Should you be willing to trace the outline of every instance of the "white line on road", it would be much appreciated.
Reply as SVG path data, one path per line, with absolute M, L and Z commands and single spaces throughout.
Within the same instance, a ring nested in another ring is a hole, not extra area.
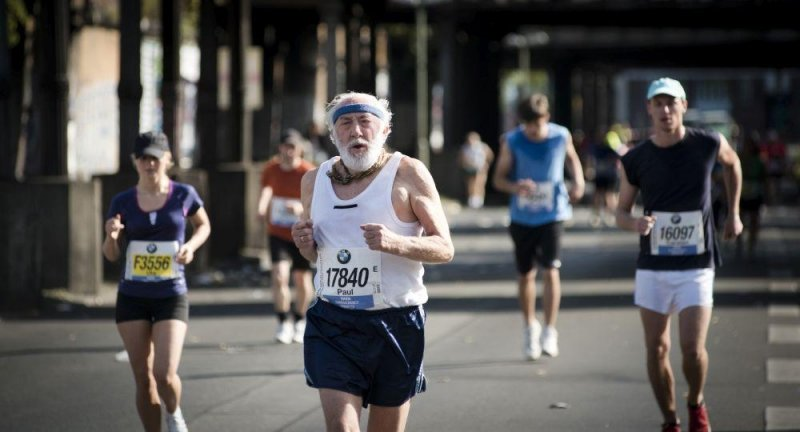
M 800 424 L 800 408 L 796 407 L 778 407 L 770 406 L 766 408 L 765 420 L 767 431 L 785 431 L 789 430 L 793 431 L 797 431 Z
M 795 344 L 800 343 L 800 325 L 785 325 L 771 324 L 768 329 L 769 343 L 776 344 Z

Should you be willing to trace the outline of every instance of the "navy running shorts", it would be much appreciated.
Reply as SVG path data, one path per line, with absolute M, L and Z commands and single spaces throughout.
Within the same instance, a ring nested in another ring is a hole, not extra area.
M 179 320 L 188 323 L 189 307 L 187 295 L 185 294 L 163 298 L 150 298 L 129 296 L 118 292 L 116 302 L 115 315 L 117 323 L 128 321 L 143 320 L 153 323 L 164 320 Z
M 273 235 L 269 235 L 268 238 L 271 260 L 272 263 L 276 263 L 285 260 L 291 259 L 291 270 L 311 270 L 310 262 L 302 256 L 294 242 L 286 240 L 282 238 Z
M 534 262 L 538 262 L 541 267 L 547 269 L 557 269 L 561 267 L 560 256 L 561 238 L 563 227 L 563 222 L 554 222 L 537 226 L 529 226 L 511 222 L 509 232 L 515 247 L 515 258 L 518 274 L 525 274 L 533 269 Z
M 334 389 L 361 397 L 365 408 L 370 404 L 388 407 L 400 406 L 415 395 L 426 390 L 426 382 L 423 370 L 424 332 L 425 313 L 422 305 L 371 311 L 344 309 L 319 299 L 308 311 L 306 317 L 307 324 L 304 340 L 305 375 L 308 386 L 319 389 Z

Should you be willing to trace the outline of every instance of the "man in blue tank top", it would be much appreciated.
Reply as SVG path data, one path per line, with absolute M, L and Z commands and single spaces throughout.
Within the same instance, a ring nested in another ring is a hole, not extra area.
M 548 98 L 541 94 L 535 94 L 518 104 L 517 112 L 521 125 L 501 136 L 499 155 L 492 181 L 496 189 L 511 194 L 509 231 L 515 247 L 515 257 L 518 276 L 518 294 L 524 322 L 523 351 L 527 359 L 536 360 L 544 353 L 553 357 L 558 355 L 558 340 L 555 326 L 560 303 L 560 239 L 563 229 L 562 223 L 572 217 L 571 202 L 576 202 L 582 197 L 585 185 L 581 163 L 572 141 L 571 133 L 563 126 L 550 122 Z M 545 327 L 542 328 L 535 316 L 536 286 L 536 261 L 542 269 L 544 289 L 543 304 Z M 565 165 L 574 179 L 569 188 L 563 177 Z
M 639 309 L 645 337 L 648 376 L 664 420 L 662 431 L 681 432 L 676 406 L 673 372 L 669 361 L 670 337 L 670 317 L 673 312 L 678 313 L 683 370 L 689 387 L 688 398 L 689 432 L 709 432 L 710 428 L 703 392 L 708 366 L 708 354 L 705 346 L 713 302 L 714 267 L 721 264 L 712 215 L 711 176 L 715 162 L 719 161 L 723 167 L 728 207 L 728 218 L 725 224 L 723 236 L 728 239 L 737 237 L 743 229 L 739 214 L 739 201 L 741 189 L 741 165 L 736 153 L 722 134 L 684 127 L 683 118 L 688 106 L 685 91 L 679 82 L 670 78 L 661 78 L 652 82 L 647 92 L 647 110 L 652 123 L 652 135 L 623 156 L 620 177 L 620 191 L 616 219 L 620 228 L 640 234 L 640 250 L 637 263 L 634 300 Z M 633 216 L 632 209 L 639 191 L 643 207 L 643 216 Z

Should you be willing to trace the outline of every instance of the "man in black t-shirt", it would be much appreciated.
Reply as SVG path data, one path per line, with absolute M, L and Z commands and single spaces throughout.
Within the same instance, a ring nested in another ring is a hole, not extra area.
M 724 226 L 724 239 L 735 238 L 743 229 L 739 214 L 739 201 L 741 190 L 741 166 L 736 152 L 720 133 L 684 127 L 683 118 L 688 106 L 684 89 L 678 81 L 668 78 L 661 78 L 651 83 L 647 96 L 647 110 L 652 122 L 653 135 L 624 155 L 621 160 L 620 189 L 616 218 L 619 228 L 640 233 L 640 250 L 637 262 L 635 286 L 635 302 L 639 309 L 645 336 L 648 375 L 657 401 L 664 418 L 662 431 L 677 432 L 681 431 L 676 406 L 673 372 L 669 360 L 671 314 L 678 313 L 684 374 L 689 388 L 688 396 L 689 432 L 709 432 L 710 428 L 703 392 L 708 366 L 708 354 L 705 346 L 713 302 L 714 267 L 720 263 L 712 211 L 711 187 L 714 164 L 718 161 L 722 166 L 728 205 L 728 217 Z M 644 213 L 641 217 L 632 215 L 632 207 L 640 191 Z

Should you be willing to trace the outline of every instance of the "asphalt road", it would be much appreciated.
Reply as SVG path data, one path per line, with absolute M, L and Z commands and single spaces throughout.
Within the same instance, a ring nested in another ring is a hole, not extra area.
M 426 267 L 429 290 L 426 363 L 429 390 L 413 400 L 408 431 L 657 431 L 661 419 L 646 377 L 640 322 L 632 297 L 636 236 L 611 228 L 591 229 L 587 211 L 580 208 L 564 236 L 562 279 L 563 300 L 559 323 L 561 356 L 532 362 L 522 360 L 522 320 L 517 306 L 510 240 L 505 230 L 505 209 L 450 211 L 457 258 L 451 264 Z M 736 257 L 734 245 L 725 245 L 726 265 L 718 271 L 713 319 L 709 337 L 710 369 L 706 394 L 714 431 L 800 430 L 800 338 L 799 293 L 800 227 L 797 208 L 771 209 L 755 257 Z M 39 317 L 4 317 L 0 323 L 0 431 L 141 431 L 135 410 L 132 378 L 128 364 L 114 359 L 122 346 L 113 323 L 112 290 L 94 299 L 52 295 Z M 182 408 L 192 431 L 323 431 L 323 422 L 317 394 L 303 383 L 301 345 L 284 346 L 272 342 L 275 328 L 268 289 L 263 285 L 205 286 L 199 283 L 191 288 L 192 317 L 180 372 L 184 388 Z M 686 389 L 680 370 L 676 337 L 672 354 L 680 402 Z

